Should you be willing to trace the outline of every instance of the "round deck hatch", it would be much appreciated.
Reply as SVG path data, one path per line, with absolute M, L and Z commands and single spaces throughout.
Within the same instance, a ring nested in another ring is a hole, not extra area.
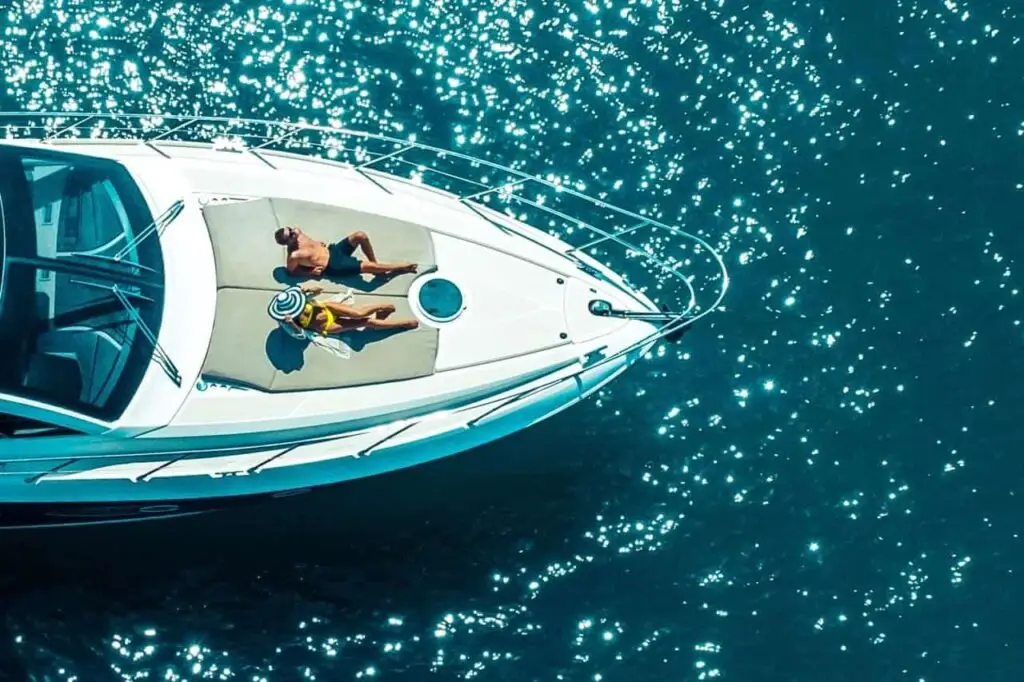
M 434 278 L 424 283 L 420 289 L 418 297 L 419 304 L 424 313 L 432 319 L 439 322 L 447 322 L 457 317 L 462 312 L 464 300 L 463 294 L 456 284 L 444 278 Z

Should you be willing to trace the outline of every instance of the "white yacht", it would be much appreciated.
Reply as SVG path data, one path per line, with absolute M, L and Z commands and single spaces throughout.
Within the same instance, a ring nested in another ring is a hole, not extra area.
M 569 407 L 611 381 L 661 341 L 719 307 L 729 283 L 723 260 L 703 239 L 560 184 L 464 154 L 337 126 L 221 118 L 0 112 L 0 251 L 0 527 L 102 523 L 189 514 L 268 496 L 278 497 L 424 463 L 500 438 Z M 267 311 L 280 292 L 303 283 L 322 287 L 318 300 L 343 300 L 354 306 L 392 304 L 395 318 L 416 319 L 418 328 L 398 331 L 360 329 L 336 335 L 297 337 Z M 275 230 L 291 225 L 330 245 L 359 230 L 369 238 L 378 260 L 416 262 L 418 270 L 383 278 L 364 274 L 303 280 L 289 276 Z M 688 267 L 704 258 L 714 268 L 713 293 L 699 305 Z M 628 266 L 649 284 L 633 287 L 615 271 Z M 644 249 L 628 241 L 644 231 L 649 237 Z

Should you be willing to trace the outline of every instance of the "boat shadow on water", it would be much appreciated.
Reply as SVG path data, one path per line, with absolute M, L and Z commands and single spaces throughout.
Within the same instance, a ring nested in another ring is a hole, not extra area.
M 476 583 L 503 557 L 514 556 L 526 544 L 533 550 L 550 543 L 553 550 L 593 520 L 591 498 L 615 487 L 606 477 L 627 444 L 616 445 L 600 437 L 600 416 L 593 406 L 582 405 L 528 429 L 477 449 L 425 465 L 314 490 L 309 493 L 190 516 L 106 525 L 0 531 L 0 555 L 19 558 L 0 574 L 0 600 L 38 590 L 67 588 L 114 596 L 114 600 L 156 599 L 185 580 L 252 585 L 261 592 L 280 580 L 290 589 L 327 589 L 329 600 L 356 598 L 370 580 L 392 596 L 421 589 L 426 578 L 433 588 L 459 588 L 468 568 Z M 307 580 L 308 575 L 328 572 L 341 581 Z
M 595 514 L 636 489 L 636 478 L 622 470 L 625 461 L 639 465 L 633 434 L 609 437 L 607 411 L 589 402 L 483 447 L 424 465 L 285 498 L 189 517 L 110 525 L 0 531 L 0 556 L 15 557 L 0 574 L 0 600 L 7 614 L 0 627 L 0 669 L 27 680 L 35 671 L 55 669 L 57 659 L 83 679 L 103 679 L 110 673 L 109 646 L 117 635 L 148 641 L 147 629 L 153 628 L 167 651 L 184 651 L 196 643 L 229 653 L 240 663 L 264 660 L 276 650 L 275 667 L 298 669 L 309 663 L 305 646 L 294 644 L 320 628 L 324 637 L 359 631 L 370 638 L 398 636 L 388 619 L 399 617 L 406 636 L 433 632 L 445 612 L 468 609 L 497 613 L 509 599 L 517 599 L 522 586 L 494 593 L 494 574 L 523 578 L 573 554 L 584 532 L 592 528 Z M 328 665 L 349 666 L 360 659 L 356 657 Z

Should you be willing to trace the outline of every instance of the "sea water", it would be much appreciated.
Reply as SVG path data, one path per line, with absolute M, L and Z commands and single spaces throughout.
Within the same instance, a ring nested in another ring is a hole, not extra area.
M 1021 679 L 1021 518 L 1021 281 L 1024 103 L 1020 81 L 1024 21 L 1014 3 L 938 0 L 764 2 L 648 0 L 223 2 L 8 0 L 0 10 L 3 108 L 131 111 L 326 120 L 448 147 L 557 178 L 701 234 L 723 249 L 733 283 L 723 307 L 675 345 L 663 346 L 595 398 L 525 432 L 444 462 L 256 508 L 169 522 L 0 535 L 0 680 L 577 680 L 590 682 L 691 680 L 810 681 Z

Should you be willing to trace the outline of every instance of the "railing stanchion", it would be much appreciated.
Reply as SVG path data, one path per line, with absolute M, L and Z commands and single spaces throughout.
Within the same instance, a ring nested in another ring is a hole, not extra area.
M 148 482 L 154 474 L 172 465 L 173 464 L 188 458 L 191 453 L 184 453 L 175 458 L 163 462 L 135 479 L 135 482 Z
M 248 148 L 247 147 L 246 151 L 253 156 L 274 170 L 277 170 L 278 168 L 262 154 L 254 149 Z
M 393 192 L 366 172 L 359 167 L 355 166 L 350 167 L 357 173 L 384 191 L 389 194 L 393 194 Z
M 417 144 L 410 144 L 400 149 L 390 153 L 376 157 L 370 160 L 356 166 L 354 167 L 357 169 L 367 168 L 381 161 L 398 156 L 412 149 L 417 149 Z
M 604 236 L 602 236 L 583 245 L 569 249 L 566 253 L 572 253 L 585 250 L 610 239 L 614 239 L 625 234 L 631 233 L 645 226 L 651 224 L 647 221 L 643 221 L 627 228 L 624 228 L 614 233 Z
M 515 232 L 493 219 L 475 206 L 471 201 L 460 200 L 461 203 L 485 220 L 507 234 L 515 234 Z
M 567 377 L 562 377 L 556 380 L 510 396 L 482 414 L 475 417 L 467 422 L 467 427 L 472 427 L 495 412 L 526 397 L 544 390 L 575 376 L 575 374 Z
M 199 117 L 192 117 L 182 123 L 161 133 L 154 137 L 147 138 L 143 138 L 144 141 L 150 143 L 158 141 L 168 136 L 185 128 L 199 120 Z
M 94 115 L 90 115 L 83 118 L 78 118 L 69 125 L 55 132 L 50 134 L 43 138 L 43 141 L 47 141 L 58 138 L 61 135 L 76 128 L 80 125 L 85 123 L 97 117 Z
M 167 159 L 173 158 L 167 153 L 158 147 L 157 145 L 150 141 L 144 141 L 141 143 L 156 152 L 162 156 Z
M 398 429 L 390 433 L 376 442 L 360 451 L 356 456 L 364 456 L 369 454 L 374 450 L 383 444 L 401 434 L 420 423 L 418 420 L 410 420 L 410 421 Z
M 61 463 L 46 471 L 40 472 L 26 479 L 25 483 L 35 483 L 44 477 L 48 475 L 56 473 L 65 468 L 79 461 L 79 458 L 70 458 L 61 462 Z
M 524 178 L 511 183 L 508 183 L 503 185 L 490 187 L 487 189 L 468 195 L 458 196 L 459 201 L 464 202 L 476 199 L 496 191 L 506 190 L 507 189 L 525 184 L 533 178 Z
M 258 473 L 262 468 L 281 457 L 306 444 L 307 443 L 298 443 L 290 446 L 249 468 L 246 473 L 251 474 Z
M 291 130 L 266 141 L 258 146 L 252 148 L 252 150 L 258 150 L 266 148 L 271 145 L 294 136 L 304 129 L 301 127 L 293 127 Z

